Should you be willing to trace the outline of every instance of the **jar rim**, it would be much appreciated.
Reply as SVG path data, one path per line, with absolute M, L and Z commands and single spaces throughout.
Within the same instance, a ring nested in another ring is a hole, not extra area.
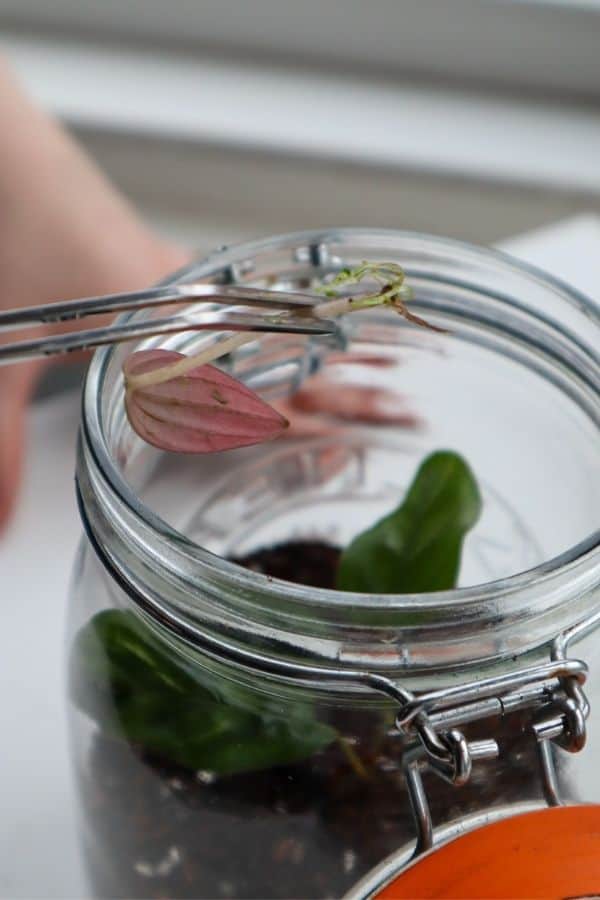
M 274 578 L 267 581 L 264 576 L 206 550 L 172 527 L 140 500 L 121 474 L 104 438 L 101 407 L 102 387 L 113 349 L 109 345 L 96 351 L 88 369 L 82 400 L 82 430 L 85 442 L 103 478 L 131 515 L 160 540 L 176 544 L 178 549 L 196 562 L 211 569 L 234 585 L 259 590 L 263 595 L 272 596 L 284 590 L 288 600 L 307 606 L 395 610 L 408 613 L 416 609 L 443 609 L 456 612 L 515 593 L 566 571 L 584 561 L 595 559 L 600 563 L 600 528 L 563 552 L 527 570 L 504 578 L 450 590 L 415 594 L 364 594 L 304 586 Z M 527 276 L 559 293 L 563 299 L 600 325 L 600 307 L 579 291 L 533 265 L 516 259 L 499 250 L 481 247 L 457 240 L 406 230 L 347 227 L 293 232 L 217 249 L 213 254 L 180 268 L 160 283 L 166 285 L 178 282 L 200 267 L 203 278 L 271 248 L 299 245 L 322 246 L 340 239 L 363 240 L 388 238 L 425 241 L 428 247 L 456 251 L 484 263 L 501 264 L 506 271 Z M 600 356 L 588 347 L 594 363 L 600 365 Z

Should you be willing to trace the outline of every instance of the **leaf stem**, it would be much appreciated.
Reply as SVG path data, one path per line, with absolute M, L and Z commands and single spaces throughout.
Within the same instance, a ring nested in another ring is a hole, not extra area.
M 370 776 L 368 771 L 360 757 L 354 749 L 350 742 L 342 735 L 338 733 L 337 741 L 341 749 L 354 772 L 362 779 L 369 780 Z
M 136 389 L 160 384 L 185 375 L 192 370 L 209 363 L 223 356 L 256 339 L 260 333 L 246 332 L 241 334 L 237 333 L 228 338 L 219 341 L 197 354 L 190 356 L 140 375 L 128 376 L 126 380 L 128 389 Z
M 386 305 L 393 308 L 408 320 L 422 326 L 436 329 L 424 320 L 410 313 L 406 307 L 405 300 L 410 299 L 411 291 L 404 284 L 404 273 L 399 265 L 391 263 L 378 264 L 365 262 L 353 270 L 344 270 L 322 289 L 327 296 L 334 294 L 336 288 L 358 283 L 365 277 L 370 277 L 380 285 L 378 292 L 348 297 L 336 296 L 314 306 L 311 311 L 316 316 L 322 318 L 334 318 L 363 309 Z M 196 368 L 214 361 L 240 347 L 257 339 L 259 333 L 251 332 L 235 335 L 215 343 L 199 353 L 139 375 L 130 375 L 126 377 L 126 389 L 130 391 L 160 384 L 185 375 Z

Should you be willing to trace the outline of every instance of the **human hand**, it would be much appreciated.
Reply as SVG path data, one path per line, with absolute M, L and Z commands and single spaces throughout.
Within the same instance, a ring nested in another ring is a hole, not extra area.
M 185 262 L 187 254 L 153 234 L 68 134 L 40 110 L 25 95 L 0 60 L 0 119 L 4 125 L 0 148 L 0 308 L 24 307 L 57 300 L 143 288 L 153 283 Z M 27 404 L 48 361 L 38 360 L 0 368 L 0 532 L 14 507 L 25 450 L 25 415 Z M 36 335 L 51 330 L 43 325 L 34 331 Z
M 398 427 L 414 430 L 422 426 L 421 418 L 413 411 L 407 398 L 400 393 L 390 389 L 377 386 L 340 382 L 335 376 L 335 367 L 339 365 L 363 366 L 369 368 L 394 367 L 397 360 L 383 354 L 366 354 L 358 352 L 345 352 L 340 354 L 330 354 L 323 372 L 308 379 L 296 393 L 274 403 L 274 407 L 291 422 L 286 437 L 322 437 L 334 435 L 350 423 Z

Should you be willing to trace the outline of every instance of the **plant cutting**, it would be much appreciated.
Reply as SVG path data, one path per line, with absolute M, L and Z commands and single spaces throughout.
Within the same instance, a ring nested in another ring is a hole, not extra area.
M 244 385 L 210 364 L 257 339 L 255 334 L 238 334 L 222 340 L 191 356 L 160 350 L 137 351 L 127 358 L 123 366 L 126 410 L 131 426 L 141 438 L 160 449 L 189 453 L 204 453 L 227 450 L 275 439 L 286 429 L 289 422 Z M 329 319 L 377 307 L 391 308 L 407 320 L 421 327 L 439 330 L 411 312 L 406 304 L 411 296 L 402 268 L 394 263 L 364 263 L 353 269 L 345 269 L 319 290 L 329 298 L 315 305 L 313 312 L 318 316 Z M 339 293 L 360 284 L 366 280 L 373 282 L 371 290 L 348 296 Z

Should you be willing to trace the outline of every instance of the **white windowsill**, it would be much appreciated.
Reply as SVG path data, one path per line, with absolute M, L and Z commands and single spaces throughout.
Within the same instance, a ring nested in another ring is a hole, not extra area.
M 42 103 L 73 125 L 213 145 L 478 179 L 600 195 L 600 119 L 595 109 L 548 101 L 523 100 L 472 91 L 460 91 L 388 81 L 374 81 L 328 73 L 274 67 L 270 65 L 254 66 L 125 48 L 5 35 L 0 38 L 0 50 L 9 58 L 27 86 Z

